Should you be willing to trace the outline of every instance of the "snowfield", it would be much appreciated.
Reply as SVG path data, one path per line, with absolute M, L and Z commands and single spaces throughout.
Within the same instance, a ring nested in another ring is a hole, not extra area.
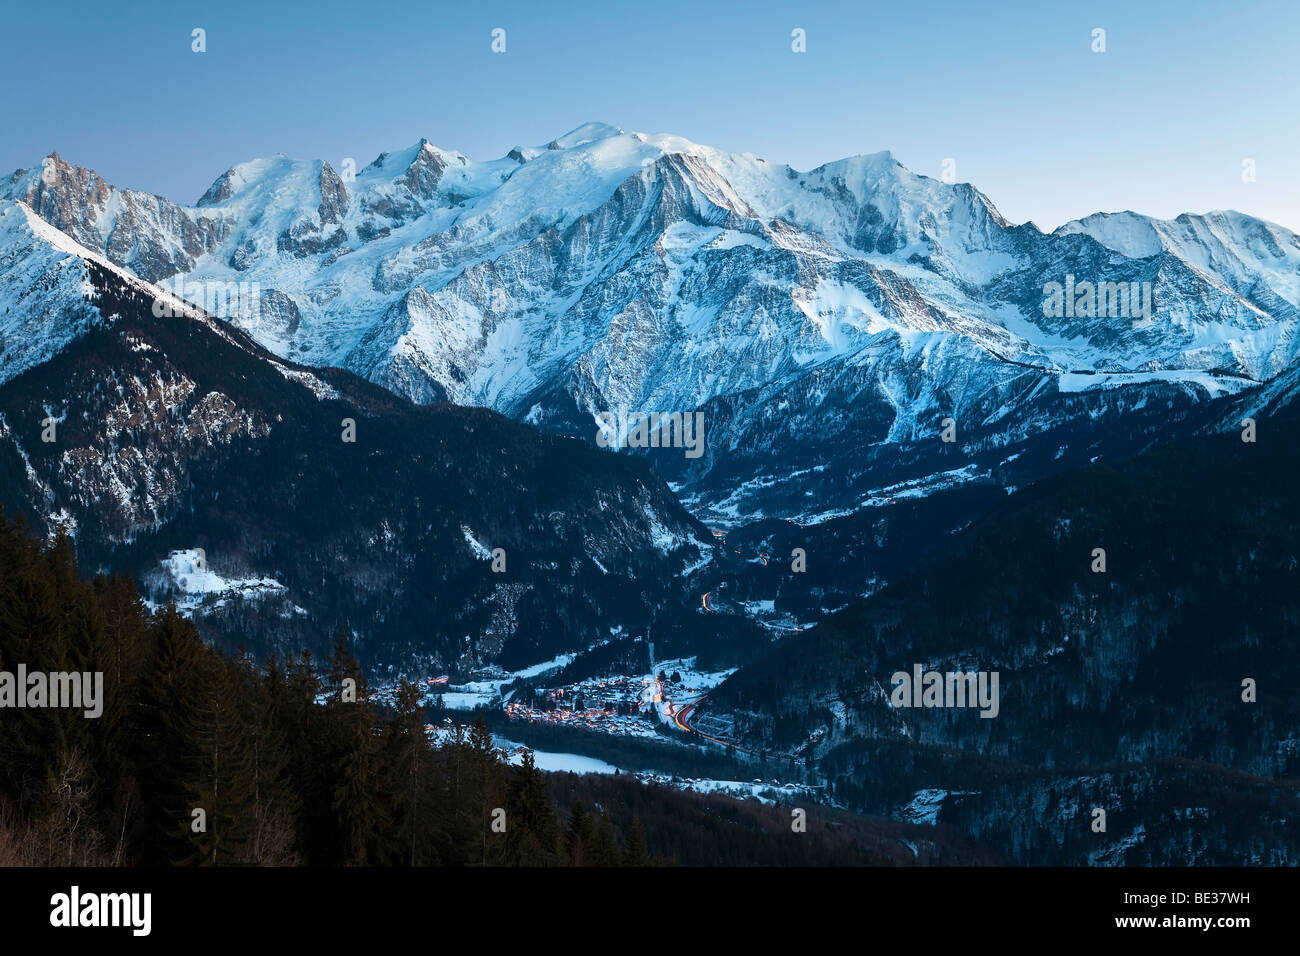
M 230 598 L 254 598 L 271 594 L 284 594 L 287 590 L 284 585 L 270 577 L 226 578 L 207 568 L 206 556 L 200 549 L 181 549 L 172 551 L 160 564 L 169 593 L 174 594 L 177 609 L 184 612 L 192 612 L 214 596 L 218 598 L 215 606 L 223 606 Z

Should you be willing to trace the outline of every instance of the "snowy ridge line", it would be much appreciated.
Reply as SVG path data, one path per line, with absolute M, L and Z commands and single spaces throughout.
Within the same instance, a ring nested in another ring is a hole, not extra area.
M 247 351 L 249 344 L 233 333 L 228 324 L 166 289 L 142 279 L 112 262 L 101 254 L 87 248 L 42 218 L 24 202 L 20 200 L 13 203 L 20 209 L 33 236 L 57 251 L 87 263 L 91 263 L 119 279 L 126 285 L 151 297 L 157 304 L 155 311 L 160 311 L 169 317 L 177 317 L 201 322 L 231 344 Z M 287 379 L 306 387 L 322 400 L 337 399 L 340 394 L 307 367 L 296 367 L 270 352 L 263 350 L 253 341 L 253 345 L 259 349 L 261 357 L 274 367 Z
M 116 276 L 132 287 L 147 294 L 163 303 L 176 315 L 204 322 L 217 329 L 219 322 L 205 312 L 161 288 L 137 277 L 113 263 L 105 257 L 88 249 L 44 220 L 23 201 L 18 200 L 16 204 L 22 210 L 33 233 L 55 249 L 96 265 Z

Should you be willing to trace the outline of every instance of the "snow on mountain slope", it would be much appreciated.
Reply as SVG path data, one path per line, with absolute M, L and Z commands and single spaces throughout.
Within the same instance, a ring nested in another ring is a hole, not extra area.
M 515 149 L 499 160 L 477 161 L 426 142 L 385 154 L 345 182 L 329 163 L 275 158 L 241 164 L 219 178 L 194 208 L 111 186 L 54 156 L 0 184 L 0 195 L 23 199 L 62 229 L 147 278 L 207 286 L 247 281 L 261 290 L 257 314 L 230 317 L 272 352 L 307 365 L 341 365 L 418 402 L 451 399 L 592 439 L 594 414 L 619 408 L 709 412 L 708 454 L 684 476 L 698 480 L 757 450 L 798 474 L 815 464 L 795 448 L 811 434 L 874 444 L 922 439 L 949 415 L 990 437 L 1054 425 L 1080 402 L 1020 412 L 1025 395 L 1050 406 L 1053 395 L 1175 383 L 1189 402 L 1270 380 L 1296 361 L 1300 242 L 1293 233 L 1234 213 L 1158 222 L 1130 215 L 1092 217 L 1049 234 L 1008 223 L 976 188 L 916 175 L 885 153 L 842 159 L 806 173 L 747 154 L 727 154 L 683 139 L 588 124 L 543 146 Z M 1047 282 L 1149 287 L 1152 322 L 1105 310 L 1055 315 L 1043 309 Z M 767 480 L 746 465 L 726 482 Z
M 154 311 L 172 318 L 200 322 L 228 341 L 236 341 L 227 325 L 165 289 L 145 281 L 47 223 L 23 202 L 0 201 L 0 328 L 0 384 L 48 360 L 99 322 L 114 320 L 114 313 L 104 314 L 98 303 L 101 292 L 90 279 L 89 268 L 95 267 L 115 282 L 118 294 L 130 292 L 152 303 Z M 270 356 L 266 358 L 283 376 L 307 387 L 320 398 L 330 397 L 333 390 L 308 370 L 292 368 Z
M 1262 281 L 1269 290 L 1293 306 L 1300 306 L 1300 236 L 1278 225 L 1229 210 L 1211 212 L 1204 215 L 1183 214 L 1172 220 L 1160 220 L 1130 212 L 1110 214 L 1099 213 L 1060 226 L 1056 234 L 1087 234 L 1109 248 L 1131 258 L 1146 258 L 1168 251 L 1205 274 L 1225 281 L 1236 291 L 1246 291 Z
M 42 238 L 32 227 L 32 218 L 21 204 L 8 202 L 0 204 L 0 298 L 0 383 L 44 361 L 87 329 L 98 317 L 98 311 L 85 299 L 89 291 L 80 259 L 66 254 Z
M 205 323 L 228 339 L 227 328 L 184 300 L 141 279 L 50 225 L 23 202 L 0 201 L 0 343 L 0 384 L 50 358 L 104 317 L 95 303 L 99 293 L 88 278 L 88 266 L 93 264 L 113 276 L 122 290 L 131 289 L 156 302 L 171 315 Z

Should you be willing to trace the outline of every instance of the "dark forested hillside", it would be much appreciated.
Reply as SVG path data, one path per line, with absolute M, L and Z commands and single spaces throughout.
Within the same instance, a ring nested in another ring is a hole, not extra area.
M 1126 819 L 1143 836 L 1127 849 L 1129 863 L 1296 861 L 1300 836 L 1281 822 L 1295 817 L 1300 766 L 1300 647 L 1300 424 L 1294 404 L 1258 421 L 1256 441 L 1246 443 L 1238 432 L 1184 440 L 1126 462 L 1094 466 L 1019 493 L 959 534 L 907 576 L 743 669 L 711 695 L 702 710 L 734 716 L 739 739 L 818 763 L 846 803 L 878 812 L 899 807 L 924 787 L 968 792 L 945 801 L 939 820 L 961 819 L 973 834 L 997 829 L 1024 858 L 1078 862 L 1091 858 L 1078 845 L 1056 857 L 1041 844 L 1061 846 L 1070 833 L 1084 833 L 1099 788 L 1111 792 L 1111 806 L 1145 807 Z M 970 707 L 892 708 L 891 675 L 918 665 L 931 670 L 999 672 L 1001 710 L 989 720 Z M 1049 808 L 1045 814 L 1018 815 L 1014 827 L 1008 815 L 1024 805 Z M 1183 810 L 1192 812 L 1174 832 L 1161 826 Z M 1254 829 L 1233 836 L 1252 813 Z

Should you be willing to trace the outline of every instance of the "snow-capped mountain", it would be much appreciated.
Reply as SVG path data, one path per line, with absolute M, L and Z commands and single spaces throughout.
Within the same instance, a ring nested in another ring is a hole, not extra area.
M 1294 363 L 1300 285 L 1300 237 L 1280 227 L 1231 212 L 1161 222 L 1132 214 L 1091 217 L 1049 233 L 1008 223 L 978 189 L 913 174 L 887 153 L 843 159 L 806 173 L 750 155 L 725 153 L 681 139 L 589 124 L 538 148 L 517 148 L 499 160 L 477 161 L 426 142 L 381 156 L 352 176 L 323 161 L 257 160 L 230 169 L 191 208 L 119 188 L 55 156 L 0 183 L 0 195 L 23 200 L 49 222 L 114 262 L 191 297 L 215 286 L 245 282 L 259 289 L 255 310 L 229 316 L 273 353 L 298 363 L 343 366 L 418 403 L 449 399 L 594 440 L 594 414 L 619 409 L 705 412 L 707 453 L 697 461 L 661 455 L 662 468 L 699 507 L 736 518 L 775 514 L 810 517 L 857 508 L 880 488 L 953 470 L 937 440 L 942 419 L 953 418 L 968 459 L 994 448 L 1012 463 L 1035 442 L 1056 452 L 1054 432 L 1114 411 L 1164 404 L 1167 428 L 1204 398 L 1254 387 Z M 1087 300 L 1045 308 L 1047 284 L 1091 289 Z M 1135 293 L 1130 302 L 1101 298 L 1103 281 Z M 1135 321 L 1143 288 L 1150 314 Z

